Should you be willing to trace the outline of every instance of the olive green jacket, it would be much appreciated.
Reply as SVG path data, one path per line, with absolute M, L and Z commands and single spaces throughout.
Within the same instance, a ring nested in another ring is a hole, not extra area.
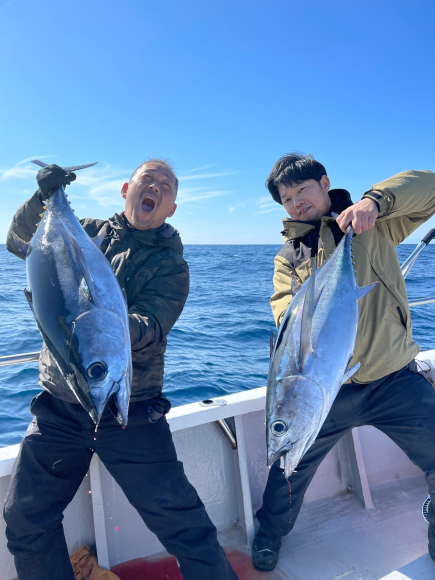
M 128 308 L 133 368 L 131 401 L 157 397 L 163 389 L 164 355 L 166 348 L 166 338 L 182 311 L 189 292 L 189 273 L 187 264 L 183 258 L 183 247 L 178 231 L 167 223 L 155 230 L 138 230 L 131 226 L 121 212 L 108 220 L 86 219 L 79 220 L 86 231 L 92 238 L 101 232 L 106 233 L 100 248 L 110 263 L 120 285 L 126 291 Z M 17 210 L 7 236 L 7 250 L 19 257 L 23 257 L 13 241 L 12 232 L 25 241 L 30 241 L 43 210 L 42 195 L 38 191 Z M 39 365 L 39 384 L 60 399 L 77 403 L 47 348 L 43 345 Z
M 353 252 L 357 284 L 361 287 L 377 281 L 377 286 L 359 302 L 359 324 L 354 354 L 350 367 L 360 362 L 361 366 L 352 378 L 356 382 L 367 383 L 381 378 L 404 367 L 416 356 L 420 349 L 412 337 L 412 327 L 405 282 L 399 264 L 396 247 L 435 213 L 435 173 L 428 171 L 405 171 L 377 184 L 363 196 L 375 200 L 380 206 L 380 212 L 374 227 L 353 238 Z M 336 225 L 334 217 L 324 216 L 319 224 L 295 221 L 288 218 L 284 219 L 284 235 L 286 242 L 275 260 L 274 287 L 275 291 L 271 299 L 271 306 L 277 325 L 279 325 L 292 299 L 294 293 L 311 274 L 316 253 L 319 266 L 331 255 L 337 244 Z M 313 237 L 316 227 L 319 234 L 314 248 Z M 311 238 L 311 244 L 305 245 L 300 242 Z

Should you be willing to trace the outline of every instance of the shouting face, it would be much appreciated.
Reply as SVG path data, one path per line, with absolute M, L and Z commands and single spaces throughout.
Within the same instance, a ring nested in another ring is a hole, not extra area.
M 309 179 L 297 184 L 293 183 L 290 187 L 282 184 L 278 184 L 278 191 L 285 211 L 289 214 L 292 219 L 300 221 L 318 221 L 323 216 L 327 214 L 331 205 L 331 201 L 328 194 L 330 186 L 329 178 L 324 174 L 320 180 Z
M 167 218 L 173 215 L 177 206 L 175 202 L 177 191 L 175 175 L 167 168 L 157 162 L 149 162 L 141 166 L 134 174 L 130 182 L 123 185 L 121 192 L 122 197 L 126 200 L 125 205 L 125 215 L 130 224 L 140 230 L 155 229 L 161 226 Z

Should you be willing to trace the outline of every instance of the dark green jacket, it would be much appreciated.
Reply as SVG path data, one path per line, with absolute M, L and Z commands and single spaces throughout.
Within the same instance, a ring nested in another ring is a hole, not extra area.
M 168 334 L 182 312 L 189 290 L 189 273 L 187 264 L 183 258 L 183 247 L 178 231 L 167 223 L 156 230 L 138 230 L 132 227 L 121 212 L 108 220 L 86 219 L 79 220 L 91 238 L 103 230 L 106 234 L 100 247 L 111 265 L 121 287 L 126 289 L 129 317 L 133 367 L 132 401 L 152 398 L 159 395 L 163 389 L 164 357 Z M 15 214 L 7 236 L 7 249 L 18 257 L 22 257 L 12 238 L 12 232 L 24 240 L 30 242 L 43 212 L 43 201 L 38 191 L 21 206 Z M 47 349 L 43 348 L 39 365 L 41 386 L 59 398 L 77 402 L 74 396 L 69 400 L 69 389 Z

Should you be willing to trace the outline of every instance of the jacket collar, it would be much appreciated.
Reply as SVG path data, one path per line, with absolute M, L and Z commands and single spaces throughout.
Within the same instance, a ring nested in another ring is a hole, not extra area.
M 128 221 L 123 212 L 119 214 L 115 213 L 113 217 L 108 219 L 112 230 L 111 235 L 113 238 L 121 240 L 127 237 L 132 237 L 138 246 L 154 246 L 169 247 L 175 250 L 182 255 L 183 253 L 183 247 L 180 236 L 178 231 L 169 224 L 165 222 L 160 228 L 145 230 L 139 230 L 133 227 Z
M 329 223 L 336 220 L 331 216 L 331 212 L 339 214 L 345 209 L 353 204 L 350 194 L 346 189 L 333 189 L 328 192 L 331 200 L 331 207 L 329 213 L 316 222 L 300 221 L 289 218 L 285 218 L 283 221 L 284 230 L 280 233 L 288 240 L 300 238 L 315 229 L 320 227 L 323 223 Z

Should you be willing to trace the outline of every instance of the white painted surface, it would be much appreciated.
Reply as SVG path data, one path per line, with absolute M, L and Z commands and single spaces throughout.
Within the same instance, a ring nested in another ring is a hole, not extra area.
M 250 486 L 249 472 L 247 460 L 247 443 L 244 430 L 244 415 L 239 415 L 235 417 L 235 422 L 238 450 L 237 448 L 238 459 L 237 465 L 238 464 L 242 496 L 244 528 L 247 536 L 247 544 L 249 545 L 253 542 L 255 535 Z
M 92 458 L 89 473 L 90 482 L 92 497 L 92 506 L 94 527 L 95 531 L 96 549 L 98 560 L 100 567 L 107 569 L 110 567 L 107 540 L 104 503 L 101 479 L 101 463 L 95 453 Z
M 358 428 L 368 481 L 370 486 L 373 486 L 385 483 L 389 481 L 414 477 L 421 474 L 421 470 L 410 461 L 405 454 L 395 443 L 379 430 L 370 426 L 364 426 Z

